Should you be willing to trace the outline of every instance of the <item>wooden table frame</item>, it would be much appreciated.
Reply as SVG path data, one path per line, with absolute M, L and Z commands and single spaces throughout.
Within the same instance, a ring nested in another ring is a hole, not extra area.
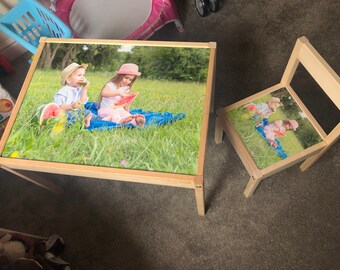
M 168 186 L 192 189 L 195 191 L 196 202 L 199 215 L 205 215 L 204 188 L 204 179 L 203 172 L 206 142 L 209 114 L 211 107 L 213 92 L 213 85 L 214 79 L 216 43 L 212 42 L 206 43 L 178 42 L 144 41 L 99 40 L 83 39 L 57 39 L 41 38 L 39 47 L 30 68 L 8 123 L 1 140 L 0 147 L 0 154 L 4 149 L 5 145 L 29 85 L 43 49 L 43 45 L 47 42 L 56 42 L 86 44 L 103 44 L 152 46 L 200 48 L 206 48 L 210 49 L 208 72 L 203 114 L 202 125 L 200 137 L 200 145 L 198 155 L 197 171 L 196 175 L 189 175 L 148 171 L 139 171 L 127 169 L 92 166 L 61 163 L 56 164 L 52 162 L 20 159 L 0 157 L 0 164 L 1 168 L 22 178 L 49 190 L 55 193 L 63 193 L 62 189 L 51 182 L 32 172 L 41 172 L 70 175 L 100 179 L 116 180 L 130 182 Z
M 215 132 L 215 142 L 218 144 L 222 142 L 224 132 L 227 135 L 244 165 L 250 175 L 250 179 L 244 191 L 245 197 L 250 197 L 263 179 L 269 176 L 301 161 L 305 160 L 300 167 L 303 172 L 314 164 L 340 137 L 340 123 L 328 134 L 325 133 L 295 92 L 290 84 L 300 62 L 328 96 L 333 103 L 340 109 L 340 81 L 339 77 L 314 48 L 309 42 L 306 37 L 300 37 L 297 41 L 283 75 L 280 83 L 233 104 L 218 110 Z M 324 140 L 292 156 L 278 162 L 263 169 L 259 169 L 231 122 L 226 115 L 228 111 L 243 105 L 257 98 L 270 93 L 281 88 L 286 88 L 300 107 L 321 137 Z

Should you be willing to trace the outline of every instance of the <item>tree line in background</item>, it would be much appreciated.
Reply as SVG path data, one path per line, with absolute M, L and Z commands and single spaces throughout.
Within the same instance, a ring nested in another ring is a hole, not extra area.
M 167 47 L 159 47 L 137 46 L 133 47 L 129 50 L 122 50 L 126 47 L 115 45 L 87 44 L 68 44 L 46 43 L 38 64 L 38 68 L 47 69 L 62 69 L 72 62 L 83 63 L 89 63 L 89 68 L 93 71 L 117 71 L 122 63 L 134 63 L 138 65 L 143 77 L 143 78 L 165 80 L 204 82 L 207 78 L 209 57 L 210 50 L 206 48 L 189 48 Z

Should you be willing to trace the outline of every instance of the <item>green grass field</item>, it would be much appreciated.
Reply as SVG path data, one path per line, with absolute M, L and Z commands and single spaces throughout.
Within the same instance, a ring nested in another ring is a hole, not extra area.
M 90 131 L 83 129 L 77 124 L 65 128 L 54 121 L 42 128 L 31 122 L 32 116 L 40 105 L 53 102 L 53 95 L 62 87 L 59 83 L 60 71 L 52 70 L 36 70 L 3 152 L 4 157 L 82 164 L 120 168 L 188 174 L 196 174 L 204 103 L 204 97 L 205 85 L 195 83 L 167 81 L 145 80 L 138 78 L 133 87 L 133 92 L 139 92 L 138 96 L 131 105 L 131 109 L 141 108 L 145 111 L 168 112 L 176 114 L 182 112 L 186 114 L 185 118 L 172 124 L 159 127 L 148 127 L 140 129 L 117 128 L 105 131 Z M 90 88 L 88 92 L 90 101 L 96 101 L 101 88 L 114 74 L 99 72 L 88 72 L 86 76 L 90 83 Z

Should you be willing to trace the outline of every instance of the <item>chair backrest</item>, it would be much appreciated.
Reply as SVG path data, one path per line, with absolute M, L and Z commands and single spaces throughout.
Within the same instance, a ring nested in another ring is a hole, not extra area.
M 55 15 L 42 5 L 34 0 L 22 0 L 4 15 L 0 19 L 0 30 L 13 39 L 33 54 L 36 52 L 39 42 L 40 37 L 67 38 L 73 37 L 72 31 Z
M 334 103 L 340 110 L 340 78 L 315 49 L 309 42 L 306 37 L 302 37 L 297 40 L 294 48 L 283 75 L 281 81 L 285 85 L 289 85 L 300 62 Z

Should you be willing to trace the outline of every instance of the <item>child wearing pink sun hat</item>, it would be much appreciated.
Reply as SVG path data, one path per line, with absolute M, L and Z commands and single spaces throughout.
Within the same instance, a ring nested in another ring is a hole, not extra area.
M 293 119 L 294 120 L 275 120 L 268 124 L 263 127 L 263 129 L 266 139 L 270 142 L 272 147 L 275 148 L 277 146 L 275 142 L 276 137 L 280 137 L 285 135 L 287 130 L 288 131 L 296 131 L 297 127 L 299 126 L 297 121 Z
M 98 114 L 103 120 L 117 123 L 118 124 L 131 124 L 134 126 L 143 127 L 145 123 L 145 117 L 139 114 L 133 115 L 130 113 L 129 108 L 131 101 L 136 97 L 138 93 L 131 93 L 131 88 L 136 80 L 141 74 L 137 65 L 133 63 L 124 63 L 119 69 L 114 77 L 110 81 L 105 84 L 100 93 L 99 98 L 99 107 Z
M 123 64 L 117 72 L 116 70 L 116 74 L 119 75 L 125 74 L 127 75 L 140 76 L 141 74 L 142 73 L 138 71 L 138 66 L 136 64 L 130 63 L 125 63 L 127 64 Z

